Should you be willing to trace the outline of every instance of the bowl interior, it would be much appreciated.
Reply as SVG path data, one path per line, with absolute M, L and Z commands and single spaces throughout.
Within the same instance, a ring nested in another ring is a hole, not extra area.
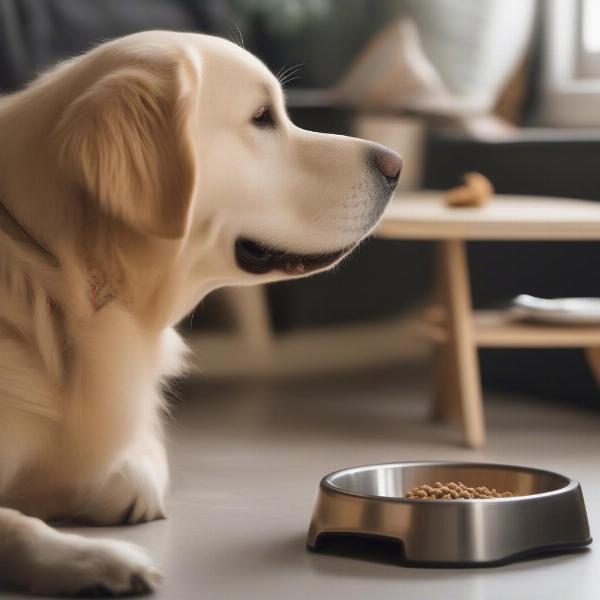
M 569 484 L 569 479 L 561 475 L 529 468 L 498 465 L 485 465 L 473 463 L 402 463 L 396 464 L 376 465 L 344 470 L 329 476 L 326 481 L 335 488 L 348 492 L 360 495 L 387 497 L 404 497 L 409 490 L 417 486 L 439 482 L 446 483 L 451 481 L 463 483 L 471 487 L 486 486 L 490 489 L 494 488 L 501 492 L 509 491 L 518 496 L 537 494 L 561 489 Z

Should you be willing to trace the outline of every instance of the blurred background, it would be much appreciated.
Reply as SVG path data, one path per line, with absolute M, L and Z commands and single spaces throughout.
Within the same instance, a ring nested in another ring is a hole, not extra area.
M 315 130 L 369 137 L 395 148 L 406 159 L 399 194 L 421 189 L 447 189 L 458 184 L 464 171 L 485 173 L 499 193 L 569 197 L 598 201 L 600 186 L 600 4 L 599 0 L 209 0 L 0 0 L 0 92 L 7 93 L 24 85 L 49 65 L 108 39 L 143 29 L 159 28 L 209 33 L 229 38 L 259 56 L 274 72 L 289 72 L 286 89 L 291 117 L 298 125 Z M 417 325 L 417 317 L 432 292 L 434 265 L 434 242 L 371 239 L 337 270 L 305 280 L 271 285 L 263 289 L 214 292 L 183 324 L 205 376 L 229 380 L 252 377 L 284 377 L 318 373 L 414 365 L 428 377 L 432 346 Z M 520 292 L 545 297 L 600 296 L 598 242 L 484 242 L 467 245 L 474 308 L 500 307 Z M 483 387 L 599 409 L 598 387 L 580 349 L 480 349 Z

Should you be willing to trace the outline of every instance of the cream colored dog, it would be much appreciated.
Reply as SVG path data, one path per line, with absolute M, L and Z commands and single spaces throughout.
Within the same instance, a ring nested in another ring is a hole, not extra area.
M 399 157 L 385 148 L 361 140 L 303 131 L 289 121 L 278 81 L 259 60 L 230 42 L 197 34 L 146 32 L 107 43 L 52 70 L 21 92 L 0 99 L 0 505 L 0 581 L 34 593 L 115 595 L 148 592 L 157 586 L 159 575 L 142 550 L 121 541 L 90 539 L 53 530 L 43 520 L 64 519 L 102 524 L 136 523 L 163 517 L 168 470 L 161 434 L 161 382 L 183 370 L 185 346 L 173 328 L 205 295 L 219 286 L 249 284 L 299 276 L 327 268 L 347 254 L 377 223 L 395 187 L 401 165 Z

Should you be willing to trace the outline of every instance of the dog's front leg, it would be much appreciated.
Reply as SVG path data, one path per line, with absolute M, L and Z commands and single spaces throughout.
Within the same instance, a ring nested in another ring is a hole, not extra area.
M 158 437 L 153 437 L 142 444 L 136 446 L 127 453 L 107 479 L 87 493 L 78 512 L 82 520 L 101 525 L 131 524 L 149 521 L 165 517 L 165 496 L 168 483 L 168 466 L 164 445 Z
M 126 542 L 108 539 L 89 539 L 78 535 L 56 531 L 40 520 L 0 506 L 0 596 L 5 590 L 5 585 L 36 594 L 61 595 L 112 596 L 144 594 L 156 589 L 161 578 L 152 562 L 140 548 Z

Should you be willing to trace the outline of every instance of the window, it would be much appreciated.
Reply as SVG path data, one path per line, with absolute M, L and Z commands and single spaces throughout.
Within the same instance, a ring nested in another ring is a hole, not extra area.
M 600 0 L 543 0 L 542 5 L 544 12 L 544 63 L 543 96 L 539 119 L 542 124 L 548 125 L 577 127 L 600 126 Z
M 579 37 L 578 52 L 579 56 L 578 73 L 581 78 L 595 78 L 600 79 L 600 0 L 582 0 L 581 8 L 579 12 L 579 30 L 581 34 Z

